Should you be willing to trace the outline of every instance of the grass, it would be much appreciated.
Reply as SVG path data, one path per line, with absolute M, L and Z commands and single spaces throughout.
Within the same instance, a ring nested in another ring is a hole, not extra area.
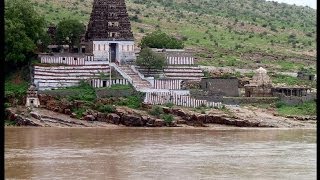
M 71 94 L 73 95 L 70 95 L 66 98 L 70 101 L 78 100 L 85 101 L 94 101 L 96 98 L 96 94 L 94 88 L 87 83 L 83 81 L 81 81 L 79 86 L 68 87 L 63 89 L 59 89 L 53 90 L 51 91 L 61 92 L 62 94 L 64 93 Z
M 169 34 L 179 37 L 185 37 L 185 44 L 187 48 L 203 49 L 203 53 L 215 52 L 210 59 L 199 57 L 201 65 L 246 67 L 246 64 L 255 64 L 254 62 L 242 57 L 242 54 L 248 52 L 264 52 L 273 56 L 289 54 L 295 56 L 301 55 L 305 52 L 316 49 L 316 22 L 316 11 L 304 7 L 292 6 L 281 4 L 274 4 L 270 2 L 236 1 L 230 6 L 224 1 L 190 0 L 168 1 L 170 0 L 154 1 L 126 0 L 129 17 L 138 17 L 139 21 L 131 21 L 132 28 L 137 44 L 139 43 L 142 37 L 158 28 Z M 92 4 L 92 0 L 79 0 L 61 1 L 32 0 L 37 11 L 46 18 L 47 22 L 56 24 L 64 18 L 72 17 L 79 20 L 87 25 L 90 16 Z M 297 46 L 293 47 L 292 43 L 287 41 L 290 34 L 295 34 L 295 39 Z M 283 69 L 290 69 L 292 65 L 284 63 L 279 63 L 278 66 Z M 220 52 L 225 52 L 227 56 L 219 57 Z M 271 10 L 266 13 L 266 9 Z M 275 28 L 277 32 L 273 32 Z M 312 65 L 315 65 L 316 60 Z
M 123 99 L 116 103 L 116 105 L 122 106 L 126 106 L 130 108 L 137 109 L 141 107 L 142 101 L 141 97 L 137 96 L 130 96 L 128 97 Z
M 19 70 L 8 76 L 5 80 L 5 97 L 8 98 L 22 99 L 22 97 L 26 95 L 29 85 L 29 81 L 25 78 L 29 77 L 28 73 L 28 69 L 22 69 L 24 70 Z M 8 104 L 6 105 L 11 105 L 9 104 Z
M 163 110 L 160 106 L 153 106 L 151 110 L 148 111 L 149 114 L 158 118 L 160 118 L 163 113 L 164 113 Z
M 273 84 L 285 84 L 291 86 L 297 85 L 300 86 L 305 86 L 316 87 L 316 82 L 314 81 L 312 82 L 304 80 L 301 80 L 296 77 L 294 77 L 286 75 L 279 74 L 275 74 L 270 76 Z
M 73 109 L 72 112 L 76 114 L 76 118 L 79 119 L 82 117 L 84 112 L 86 112 L 86 109 L 84 108 L 75 108 L 77 109 Z
M 280 115 L 284 116 L 291 115 L 305 116 L 306 115 L 315 116 L 317 115 L 316 102 L 314 101 L 310 101 L 302 104 L 296 105 L 287 105 L 283 103 L 277 103 L 276 108 L 277 106 L 277 111 Z
M 162 118 L 167 124 L 173 123 L 172 122 L 174 119 L 172 115 L 170 114 L 164 114 L 163 113 Z
M 4 122 L 5 127 L 6 126 L 15 126 L 16 124 L 14 121 L 6 120 Z

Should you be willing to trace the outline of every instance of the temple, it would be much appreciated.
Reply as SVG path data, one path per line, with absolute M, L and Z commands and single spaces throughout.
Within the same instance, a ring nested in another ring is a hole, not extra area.
M 134 39 L 133 34 L 131 30 L 131 26 L 126 8 L 125 1 L 123 0 L 94 0 L 92 11 L 85 36 L 86 52 L 94 55 L 94 60 L 99 61 L 104 61 L 113 62 L 118 64 L 129 63 L 133 62 L 135 60 L 134 45 Z

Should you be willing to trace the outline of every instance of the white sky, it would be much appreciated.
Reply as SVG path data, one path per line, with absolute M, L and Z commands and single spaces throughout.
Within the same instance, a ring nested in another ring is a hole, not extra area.
M 295 4 L 301 6 L 308 6 L 314 9 L 318 8 L 317 7 L 317 0 L 266 0 L 269 1 L 276 1 L 280 3 Z

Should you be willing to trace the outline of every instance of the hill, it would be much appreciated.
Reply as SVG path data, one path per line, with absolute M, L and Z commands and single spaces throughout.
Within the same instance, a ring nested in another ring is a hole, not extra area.
M 311 8 L 261 0 L 146 0 L 126 0 L 127 8 L 131 19 L 133 32 L 137 43 L 139 43 L 141 39 L 145 34 L 153 31 L 158 28 L 176 37 L 184 40 L 187 48 L 196 52 L 199 60 L 198 63 L 203 65 L 224 66 L 229 66 L 241 68 L 255 68 L 260 66 L 277 71 L 296 71 L 303 67 L 310 67 L 314 73 L 316 69 L 316 10 Z M 87 25 L 91 11 L 93 0 L 57 0 L 53 1 L 45 0 L 32 0 L 33 4 L 40 14 L 44 16 L 49 23 L 55 24 L 65 18 L 75 18 Z

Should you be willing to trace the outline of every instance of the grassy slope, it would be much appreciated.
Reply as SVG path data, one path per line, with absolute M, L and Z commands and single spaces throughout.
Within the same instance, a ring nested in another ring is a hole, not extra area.
M 144 35 L 158 28 L 177 37 L 187 37 L 185 43 L 187 48 L 196 49 L 198 53 L 199 63 L 204 65 L 231 66 L 242 68 L 254 68 L 263 64 L 267 68 L 284 71 L 295 71 L 304 66 L 315 68 L 316 58 L 316 11 L 310 8 L 294 6 L 258 0 L 179 0 L 173 1 L 169 0 L 126 0 L 130 17 L 137 15 L 139 19 L 132 22 L 132 28 L 137 42 L 139 42 Z M 87 24 L 91 12 L 92 0 L 57 0 L 53 1 L 45 0 L 32 0 L 39 12 L 45 16 L 49 23 L 55 24 L 64 18 L 76 18 Z M 267 55 L 274 56 L 270 59 L 261 59 L 261 64 L 256 64 L 256 56 L 257 52 Z M 290 42 L 289 35 L 294 35 Z

